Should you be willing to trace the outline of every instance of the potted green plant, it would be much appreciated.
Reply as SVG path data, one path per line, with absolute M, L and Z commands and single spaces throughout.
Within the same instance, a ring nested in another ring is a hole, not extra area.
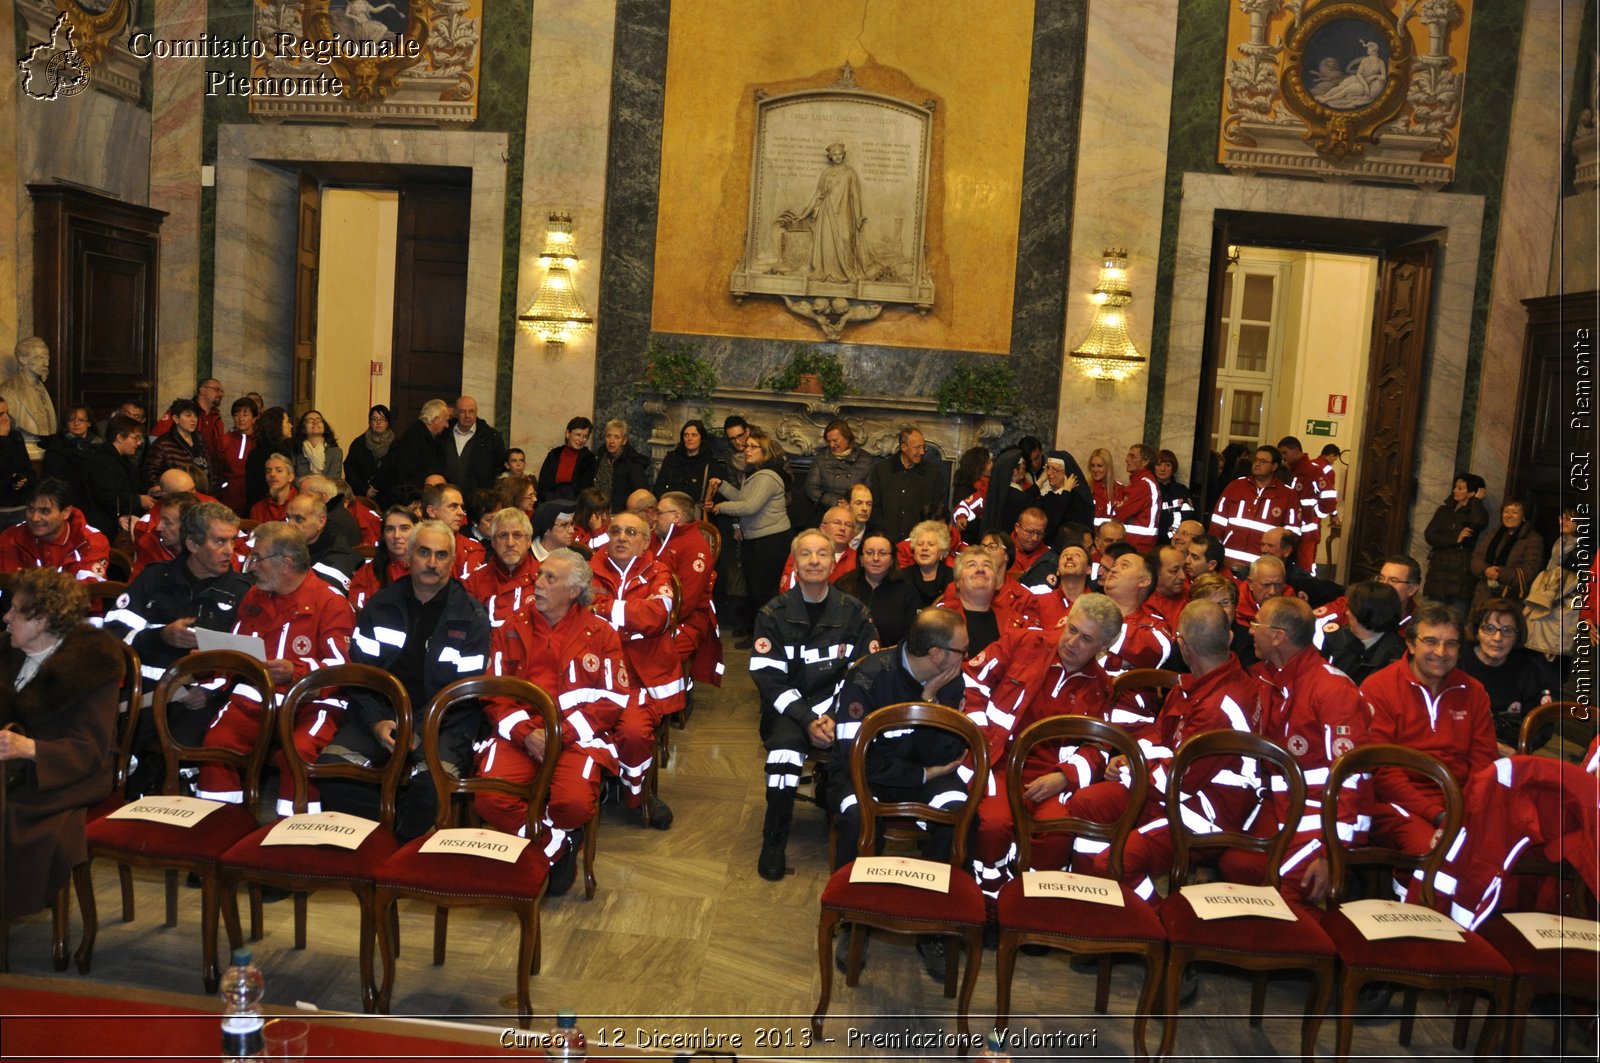
M 654 338 L 646 352 L 647 365 L 642 381 L 644 388 L 658 392 L 668 401 L 708 400 L 719 380 L 716 369 L 707 359 L 700 355 L 698 346 L 688 341 L 667 341 Z
M 958 412 L 994 414 L 1014 407 L 1018 397 L 1018 388 L 1012 367 L 1005 361 L 998 359 L 987 359 L 978 362 L 962 361 L 942 381 L 935 395 L 940 413 Z
M 787 364 L 764 379 L 761 385 L 771 390 L 821 395 L 830 402 L 845 394 L 845 381 L 843 364 L 837 356 L 814 349 L 796 346 L 793 350 Z

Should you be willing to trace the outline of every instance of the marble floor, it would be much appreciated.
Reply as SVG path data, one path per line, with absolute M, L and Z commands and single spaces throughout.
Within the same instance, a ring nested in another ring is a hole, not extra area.
M 702 687 L 688 729 L 674 732 L 673 760 L 662 776 L 661 793 L 677 814 L 670 831 L 648 830 L 615 805 L 604 808 L 594 900 L 584 900 L 581 886 L 543 908 L 543 971 L 532 981 L 537 1029 L 559 1008 L 575 1008 L 591 1038 L 664 1049 L 667 1034 L 698 1035 L 702 1045 L 748 1057 L 953 1058 L 953 1050 L 902 1049 L 861 1043 L 866 1036 L 955 1031 L 954 1006 L 926 973 L 911 942 L 874 936 L 857 989 L 837 977 L 823 1044 L 809 1044 L 809 1020 L 820 986 L 815 948 L 818 896 L 825 880 L 826 830 L 820 810 L 801 804 L 789 848 L 790 876 L 771 884 L 754 873 L 763 809 L 762 759 L 756 734 L 757 703 L 743 652 L 729 649 L 727 683 L 720 691 Z M 430 966 L 431 908 L 412 902 L 400 911 L 403 949 L 392 998 L 395 1014 L 426 1015 L 502 1028 L 514 1020 L 515 923 L 503 914 L 456 910 L 450 918 L 449 954 L 442 969 Z M 1019 958 L 1010 1028 L 1056 1039 L 1013 1052 L 1014 1059 L 1118 1058 L 1133 1054 L 1130 1013 L 1141 981 L 1137 964 L 1118 965 L 1108 1014 L 1093 1012 L 1094 977 L 1071 970 L 1062 954 Z M 130 924 L 120 922 L 114 868 L 101 863 L 95 876 L 102 923 L 91 974 L 54 977 L 199 993 L 198 890 L 181 890 L 178 927 L 162 927 L 161 883 L 155 874 L 136 872 L 138 917 Z M 311 899 L 307 949 L 294 950 L 291 904 L 268 905 L 262 940 L 254 944 L 256 962 L 266 973 L 268 1002 L 359 1012 L 354 900 L 331 890 Z M 1181 1013 L 1177 1053 L 1182 1058 L 1274 1058 L 1297 1055 L 1305 982 L 1287 978 L 1269 986 L 1265 1023 L 1249 1025 L 1249 982 L 1220 970 L 1202 975 L 1198 998 Z M 1354 1051 L 1359 1057 L 1429 1059 L 1461 1055 L 1450 1047 L 1450 1005 L 1442 995 L 1423 995 L 1411 1048 L 1398 1046 L 1398 995 L 1388 1014 L 1356 1025 Z M 36 916 L 11 928 L 12 972 L 50 976 L 48 918 Z M 975 1032 L 992 1024 L 995 998 L 993 952 L 985 952 L 971 1020 Z M 1537 1018 L 1529 1024 L 1528 1050 L 1549 1051 L 1554 1023 Z M 1332 1056 L 1333 1029 L 1324 1024 L 1318 1053 Z M 1159 1022 L 1148 1033 L 1152 1051 L 1160 1035 Z M 1573 1043 L 1591 1059 L 1594 1045 Z

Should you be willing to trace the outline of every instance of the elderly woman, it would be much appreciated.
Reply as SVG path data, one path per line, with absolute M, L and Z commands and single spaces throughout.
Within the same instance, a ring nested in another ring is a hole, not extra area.
M 1471 572 L 1478 579 L 1471 603 L 1474 610 L 1489 598 L 1504 597 L 1521 602 L 1542 566 L 1544 555 L 1543 537 L 1529 525 L 1525 503 L 1510 498 L 1503 503 L 1501 526 L 1488 536 L 1480 535 L 1471 560 Z
M 912 527 L 908 537 L 913 563 L 905 569 L 901 577 L 916 591 L 921 608 L 934 605 L 942 598 L 945 590 L 953 580 L 953 569 L 946 561 L 952 541 L 947 526 L 937 521 L 923 521 Z
M 66 573 L 37 567 L 20 572 L 13 586 L 10 608 L 3 617 L 8 636 L 0 645 L 0 729 L 0 755 L 7 790 L 5 831 L 6 919 L 43 909 L 66 882 L 73 867 L 86 859 L 85 811 L 110 793 L 119 687 L 125 664 L 117 639 L 84 623 L 89 602 L 83 586 Z
M 741 487 L 713 477 L 710 482 L 713 496 L 724 499 L 708 507 L 713 514 L 739 517 L 742 544 L 741 559 L 750 602 L 757 610 L 776 594 L 792 536 L 787 511 L 787 493 L 790 486 L 781 444 L 760 429 L 751 429 L 744 439 L 743 454 L 748 473 Z
M 840 418 L 829 423 L 824 433 L 825 446 L 816 453 L 806 480 L 805 493 L 820 514 L 837 502 L 849 500 L 850 488 L 857 483 L 864 483 L 874 460 L 872 456 L 856 446 L 855 436 L 848 423 Z

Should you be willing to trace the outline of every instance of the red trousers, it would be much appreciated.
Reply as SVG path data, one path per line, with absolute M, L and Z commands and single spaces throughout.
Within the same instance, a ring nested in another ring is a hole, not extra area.
M 236 700 L 229 703 L 212 723 L 202 744 L 204 748 L 220 748 L 246 754 L 254 744 L 261 728 L 261 713 L 258 707 L 244 705 Z M 343 710 L 329 705 L 310 703 L 302 706 L 296 717 L 294 732 L 295 748 L 303 763 L 314 764 L 342 723 Z M 207 762 L 201 766 L 197 788 L 197 796 L 236 803 L 243 802 L 242 784 L 237 772 L 229 766 Z M 280 773 L 285 801 L 292 796 L 287 790 L 290 778 L 283 752 L 273 754 L 273 763 Z M 310 785 L 309 800 L 316 801 L 319 796 L 315 786 Z
M 602 770 L 588 757 L 578 752 L 562 754 L 553 775 L 546 813 L 547 824 L 561 831 L 571 830 L 590 822 L 598 808 Z M 535 763 L 523 748 L 496 736 L 479 755 L 476 774 L 521 783 L 530 782 L 536 773 Z M 474 807 L 481 820 L 499 830 L 522 836 L 526 836 L 527 806 L 525 802 L 509 794 L 479 791 L 475 796 Z
M 665 715 L 659 710 L 662 703 L 636 698 L 622 713 L 614 734 L 626 802 L 629 808 L 637 808 L 641 805 L 643 781 L 653 761 L 657 731 Z

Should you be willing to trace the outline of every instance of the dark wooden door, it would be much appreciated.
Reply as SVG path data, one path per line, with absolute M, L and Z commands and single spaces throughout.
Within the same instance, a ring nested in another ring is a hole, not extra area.
M 29 185 L 34 211 L 34 332 L 46 341 L 52 353 L 52 371 L 48 385 L 59 414 L 78 402 L 89 405 L 99 418 L 130 398 L 142 401 L 153 419 L 172 397 L 153 394 L 157 370 L 157 318 L 159 283 L 159 229 L 166 212 L 121 202 L 90 192 L 58 185 Z
M 1529 507 L 1530 519 L 1549 544 L 1557 533 L 1562 506 L 1587 502 L 1593 519 L 1595 464 L 1597 445 L 1593 382 L 1597 343 L 1600 339 L 1600 302 L 1594 292 L 1524 300 L 1528 318 L 1506 497 L 1522 499 Z
M 315 386 L 318 285 L 320 245 L 320 186 L 315 177 L 301 172 L 299 180 L 296 245 L 293 359 L 291 382 L 291 413 L 296 422 L 314 406 Z
M 1226 471 L 1218 478 L 1212 459 L 1213 442 L 1219 410 L 1215 397 L 1217 373 L 1226 341 L 1224 314 L 1230 257 L 1229 220 L 1219 212 L 1213 217 L 1213 237 L 1205 319 L 1207 326 L 1203 341 L 1199 393 L 1189 482 L 1203 521 L 1227 480 Z
M 427 400 L 437 398 L 452 402 L 461 394 L 470 211 L 470 188 L 409 183 L 402 187 L 399 206 L 391 405 L 397 431 L 403 431 Z
M 1430 315 L 1437 242 L 1425 241 L 1385 252 L 1380 266 L 1368 376 L 1365 422 L 1361 443 L 1359 480 L 1351 506 L 1348 583 L 1375 576 L 1385 555 L 1406 552 L 1410 532 L 1409 514 L 1416 488 L 1414 472 L 1417 434 Z

